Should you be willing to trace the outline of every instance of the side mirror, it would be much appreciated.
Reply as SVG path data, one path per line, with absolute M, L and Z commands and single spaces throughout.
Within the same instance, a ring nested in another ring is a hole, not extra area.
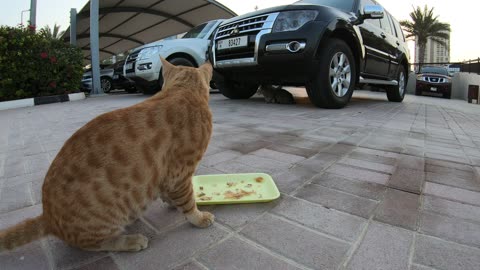
M 362 17 L 364 18 L 362 19 L 379 19 L 383 18 L 385 13 L 383 7 L 378 5 L 366 5 L 364 8 Z

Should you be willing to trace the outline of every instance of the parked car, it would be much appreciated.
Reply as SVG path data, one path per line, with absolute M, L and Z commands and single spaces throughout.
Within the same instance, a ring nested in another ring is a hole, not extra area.
M 180 39 L 172 39 L 159 41 L 144 45 L 133 51 L 127 58 L 124 68 L 124 73 L 126 77 L 132 80 L 136 83 L 138 89 L 146 94 L 152 94 L 160 90 L 163 83 L 163 79 L 161 75 L 161 67 L 160 56 L 166 59 L 171 63 L 175 65 L 198 67 L 206 61 L 206 53 L 212 36 L 215 29 L 223 20 L 214 20 L 202 24 L 195 27 L 189 31 Z
M 127 92 L 129 93 L 133 93 L 137 92 L 137 90 L 136 85 L 134 81 L 124 76 L 124 65 L 126 60 L 116 62 L 113 66 L 114 70 L 112 81 L 113 89 L 123 89 Z
M 384 87 L 389 101 L 401 102 L 404 98 L 409 66 L 409 51 L 402 31 L 398 21 L 373 0 L 301 0 L 293 4 L 261 10 L 233 18 L 223 22 L 216 31 L 210 54 L 214 69 L 214 80 L 222 94 L 231 99 L 246 99 L 255 94 L 260 84 L 271 84 L 287 86 L 305 86 L 310 100 L 315 106 L 327 108 L 341 108 L 347 105 L 357 83 L 367 83 Z
M 116 63 L 111 65 L 100 65 L 100 81 L 101 87 L 104 93 L 108 93 L 112 90 L 117 89 L 124 89 L 130 93 L 136 92 L 135 83 L 131 80 L 123 76 L 123 71 L 124 61 L 120 61 Z M 85 72 L 82 78 L 81 85 L 81 89 L 84 91 L 90 92 L 92 88 L 92 75 L 91 68 L 85 70 Z
M 450 77 L 448 68 L 441 66 L 423 66 L 417 75 L 416 80 L 416 86 L 415 95 L 424 95 L 440 97 L 451 99 L 452 78 Z

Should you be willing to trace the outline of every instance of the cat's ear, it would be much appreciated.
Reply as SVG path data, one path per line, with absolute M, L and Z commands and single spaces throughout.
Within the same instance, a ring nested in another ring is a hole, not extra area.
M 160 57 L 160 59 L 162 63 L 162 74 L 165 79 L 166 76 L 165 75 L 172 69 L 174 68 L 174 65 L 173 65 L 166 60 L 162 57 Z
M 206 79 L 207 83 L 211 83 L 210 82 L 212 78 L 213 72 L 213 68 L 210 62 L 207 60 L 204 64 L 199 67 L 200 72 L 201 72 L 205 79 Z

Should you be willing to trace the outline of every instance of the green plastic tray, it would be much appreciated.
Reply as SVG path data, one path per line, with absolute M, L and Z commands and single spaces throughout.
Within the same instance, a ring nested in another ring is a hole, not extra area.
M 228 204 L 250 203 L 269 202 L 279 198 L 280 193 L 271 176 L 263 173 L 247 173 L 243 174 L 231 174 L 209 175 L 193 176 L 193 186 L 197 205 Z

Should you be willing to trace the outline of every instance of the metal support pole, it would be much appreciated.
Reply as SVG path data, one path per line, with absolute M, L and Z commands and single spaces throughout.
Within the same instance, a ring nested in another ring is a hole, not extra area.
M 77 16 L 77 10 L 74 8 L 72 8 L 70 12 L 70 44 L 74 46 L 76 46 L 76 40 Z
M 91 56 L 92 78 L 92 88 L 91 95 L 102 95 L 104 94 L 100 84 L 100 77 L 99 44 L 99 0 L 90 0 L 90 40 Z
M 30 21 L 29 25 L 36 27 L 36 14 L 37 4 L 37 0 L 31 0 L 30 15 Z
M 23 26 L 24 25 L 23 22 L 23 16 L 24 12 L 28 12 L 31 10 L 29 9 L 27 10 L 25 10 L 21 11 L 21 21 L 20 25 Z

